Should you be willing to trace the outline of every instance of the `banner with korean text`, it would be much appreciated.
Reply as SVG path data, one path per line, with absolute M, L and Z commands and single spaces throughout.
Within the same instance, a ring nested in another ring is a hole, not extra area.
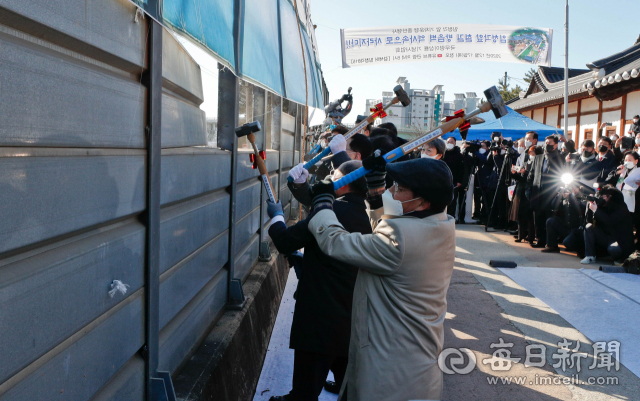
M 543 28 L 491 25 L 461 24 L 431 24 L 369 28 L 341 29 L 341 40 L 343 68 L 355 67 L 368 65 L 445 60 L 475 60 L 550 65 L 553 29 Z

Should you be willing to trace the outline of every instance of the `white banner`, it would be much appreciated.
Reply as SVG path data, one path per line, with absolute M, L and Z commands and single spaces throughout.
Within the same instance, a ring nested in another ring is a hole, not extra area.
M 341 40 L 343 68 L 381 64 L 449 60 L 477 60 L 550 65 L 553 29 L 510 26 L 463 24 L 432 24 L 426 25 L 398 26 L 374 28 L 341 29 Z

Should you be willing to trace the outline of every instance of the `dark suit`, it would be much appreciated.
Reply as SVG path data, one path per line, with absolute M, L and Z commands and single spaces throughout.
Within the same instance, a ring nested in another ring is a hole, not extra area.
M 535 226 L 536 236 L 540 245 L 546 245 L 546 221 L 551 215 L 552 202 L 560 187 L 561 183 L 560 178 L 564 164 L 562 156 L 558 151 L 554 151 L 545 155 L 539 155 L 535 156 L 532 168 L 527 178 L 527 182 L 530 187 L 530 194 L 529 199 L 530 207 L 534 213 Z
M 634 251 L 633 224 L 633 218 L 621 196 L 617 201 L 612 200 L 607 205 L 599 206 L 593 216 L 594 224 L 588 224 L 585 229 L 585 254 L 588 256 L 596 256 L 596 247 L 606 248 L 608 253 L 617 260 L 625 259 Z
M 322 253 L 312 234 L 308 231 L 308 218 L 290 227 L 281 222 L 274 223 L 269 229 L 269 234 L 279 252 L 286 255 L 304 247 L 303 269 L 297 288 L 297 296 L 290 337 L 290 347 L 296 351 L 295 356 L 292 396 L 296 399 L 315 399 L 320 393 L 330 367 L 334 370 L 335 382 L 340 384 L 346 367 L 351 327 L 351 313 L 353 292 L 358 272 L 357 268 L 331 258 Z M 338 219 L 347 231 L 368 234 L 372 231 L 363 196 L 350 193 L 334 201 L 333 209 Z M 341 357 L 344 361 L 342 371 L 335 371 L 332 366 Z
M 456 207 L 458 204 L 458 200 L 463 192 L 463 189 L 469 182 L 463 182 L 464 170 L 463 160 L 464 160 L 463 156 L 460 152 L 460 148 L 456 146 L 451 150 L 447 150 L 442 159 L 447 165 L 451 171 L 453 180 L 454 190 L 454 197 L 447 209 L 447 214 L 452 216 L 458 220 L 458 216 L 455 216 Z M 463 184 L 459 189 L 457 184 Z
M 301 185 L 295 185 L 291 182 L 287 181 L 287 185 L 290 190 L 293 197 L 303 205 L 309 207 L 312 202 L 309 192 L 310 187 L 307 181 Z M 324 162 L 322 167 L 315 170 L 320 175 L 324 174 L 322 179 L 326 177 L 326 172 L 330 172 L 329 167 L 324 166 L 329 164 L 334 171 L 343 163 L 351 160 L 347 153 L 343 151 L 334 155 L 328 160 Z M 316 181 L 322 180 L 317 174 Z

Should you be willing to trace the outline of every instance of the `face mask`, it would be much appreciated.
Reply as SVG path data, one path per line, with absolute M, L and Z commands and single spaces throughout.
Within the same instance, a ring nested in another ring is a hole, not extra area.
M 448 144 L 446 146 L 447 150 L 452 150 L 454 147 L 454 145 L 450 143 L 446 143 Z
M 635 167 L 635 163 L 631 161 L 629 162 L 625 162 L 624 165 L 628 170 L 629 168 L 629 170 L 634 168 Z
M 549 153 L 554 151 L 554 145 L 548 144 L 549 145 L 546 145 L 545 150 L 548 154 Z
M 526 140 L 525 141 L 525 147 L 529 147 L 534 144 L 530 141 Z
M 383 210 L 385 215 L 398 216 L 402 216 L 404 213 L 402 204 L 413 201 L 420 198 L 415 198 L 410 200 L 404 201 L 395 200 L 392 193 L 388 189 L 382 194 Z
M 494 136 L 493 141 L 497 143 L 500 142 L 500 138 L 499 137 L 495 137 Z
M 483 148 L 481 148 L 480 150 L 479 148 L 479 153 L 481 154 L 485 154 L 487 150 Z
M 636 122 L 637 124 L 639 120 L 637 119 L 633 119 L 634 125 Z
M 525 147 L 518 147 L 518 149 L 517 149 L 520 154 L 524 153 L 526 149 Z
M 614 143 L 618 140 L 618 137 L 614 136 L 610 138 Z
M 599 146 L 598 150 L 600 153 L 604 153 L 608 151 L 608 147 L 604 145 L 600 145 L 602 146 Z

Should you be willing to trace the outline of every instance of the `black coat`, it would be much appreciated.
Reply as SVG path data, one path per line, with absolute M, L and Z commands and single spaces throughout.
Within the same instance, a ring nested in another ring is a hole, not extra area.
M 605 233 L 614 237 L 623 251 L 625 258 L 634 251 L 633 222 L 632 216 L 623 200 L 621 199 L 616 202 L 611 201 L 608 205 L 599 206 L 594 214 L 594 224 L 602 229 Z
M 531 169 L 527 177 L 527 182 L 530 189 L 530 194 L 529 198 L 530 204 L 530 208 L 537 211 L 547 210 L 551 210 L 552 202 L 557 193 L 560 188 L 561 183 L 560 179 L 564 165 L 564 161 L 561 154 L 557 151 L 544 155 L 536 155 Z M 544 170 L 545 158 L 547 159 L 547 168 Z
M 351 316 L 353 292 L 358 272 L 358 268 L 338 261 L 327 256 L 322 252 L 308 228 L 309 218 L 287 228 L 282 222 L 274 223 L 269 229 L 269 234 L 279 252 L 286 255 L 304 247 L 303 266 L 297 289 L 297 296 L 290 337 L 290 348 L 329 355 L 347 356 L 351 329 Z M 337 218 L 347 231 L 368 234 L 372 231 L 363 196 L 350 193 L 334 201 L 333 208 Z
M 451 171 L 453 180 L 454 187 L 460 182 L 464 186 L 468 184 L 463 183 L 464 173 L 463 158 L 459 147 L 455 146 L 452 150 L 447 150 L 444 155 L 442 159 L 447 165 Z
M 605 155 L 602 160 L 598 160 L 600 156 L 596 156 L 596 162 L 590 165 L 589 164 L 590 176 L 596 176 L 597 183 L 604 183 L 611 172 L 617 169 L 618 163 L 613 152 L 609 150 Z

